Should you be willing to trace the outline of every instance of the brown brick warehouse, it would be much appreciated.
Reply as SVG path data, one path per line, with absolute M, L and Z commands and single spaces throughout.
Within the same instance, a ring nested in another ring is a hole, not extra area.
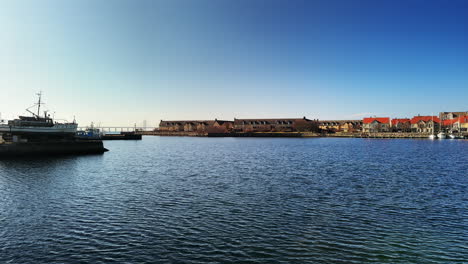
M 227 133 L 232 132 L 234 123 L 233 121 L 220 120 L 216 119 L 214 120 L 198 120 L 176 121 L 165 121 L 161 120 L 159 127 L 159 132 L 166 133 L 181 133 L 181 132 L 202 134 L 209 133 Z
M 302 118 L 294 118 L 272 119 L 234 119 L 234 132 L 246 133 L 259 132 L 319 132 L 319 125 L 318 120 L 311 120 L 304 117 Z

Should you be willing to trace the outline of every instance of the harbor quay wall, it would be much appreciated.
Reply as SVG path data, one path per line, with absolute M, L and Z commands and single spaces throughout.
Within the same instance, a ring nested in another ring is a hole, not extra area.
M 254 132 L 247 132 L 243 133 L 208 133 L 207 137 L 293 137 L 297 138 L 310 137 L 320 137 L 320 133 L 306 132 Z
M 356 138 L 416 138 L 427 139 L 432 134 L 430 133 L 391 132 L 369 133 L 324 133 L 302 132 L 280 133 L 270 133 L 266 132 L 264 133 L 209 133 L 208 136 L 211 137 L 304 137 L 333 137 Z
M 380 132 L 376 133 L 341 133 L 327 134 L 323 134 L 323 136 L 328 137 L 333 137 L 364 138 L 430 138 L 428 137 L 432 134 L 430 133 L 420 133 L 400 132 Z
M 166 131 L 143 131 L 141 132 L 137 132 L 135 133 L 143 135 L 162 136 L 183 136 L 200 137 L 204 137 L 208 136 L 208 133 L 192 132 L 188 132 L 180 131 L 176 132 Z
M 241 132 L 219 133 L 208 133 L 186 132 L 176 132 L 146 131 L 144 132 L 137 132 L 142 135 L 163 136 L 180 136 L 203 137 L 295 137 L 299 138 L 316 137 L 330 137 L 353 138 L 420 138 L 422 139 L 427 138 L 432 134 L 428 133 L 421 133 L 399 132 L 391 132 L 369 133 L 325 133 L 303 132 L 247 132 L 243 133 Z M 468 133 L 463 136 L 468 137 Z
M 157 131 L 146 131 L 142 132 L 137 132 L 142 135 L 163 136 L 180 136 L 203 137 L 318 137 L 322 136 L 318 133 L 310 132 L 244 132 L 246 133 L 240 132 L 218 133 L 210 133 L 188 132 L 179 132 Z

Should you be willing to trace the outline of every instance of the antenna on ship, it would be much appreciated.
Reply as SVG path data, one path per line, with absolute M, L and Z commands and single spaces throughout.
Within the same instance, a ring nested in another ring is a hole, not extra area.
M 42 91 L 41 91 L 38 93 L 37 94 L 39 98 L 38 103 L 37 117 L 39 117 L 40 113 L 40 108 L 42 103 L 41 100 L 42 95 Z
M 40 111 L 41 105 L 45 104 L 42 101 L 42 91 L 40 91 L 40 92 L 36 94 L 39 98 L 38 103 L 37 103 L 34 105 L 26 109 L 26 111 L 27 111 L 33 115 L 34 117 L 39 118 L 40 118 Z M 37 104 L 37 114 L 31 111 L 30 108 L 32 108 L 36 106 Z

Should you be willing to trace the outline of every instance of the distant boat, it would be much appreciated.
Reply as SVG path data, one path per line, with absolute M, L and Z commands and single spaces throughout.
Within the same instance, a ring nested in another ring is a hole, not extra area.
M 435 128 L 434 123 L 434 119 L 433 117 L 435 116 L 431 115 L 432 117 L 432 133 L 433 134 L 429 135 L 429 139 L 434 140 L 432 139 L 437 139 L 437 137 L 434 133 Z
M 458 137 L 454 136 L 456 135 L 450 134 L 448 136 L 449 139 L 455 139 Z
M 85 130 L 79 131 L 77 131 L 75 137 L 78 139 L 100 139 L 102 138 L 102 134 L 100 130 L 100 129 L 94 127 L 93 122 L 89 128 L 88 126 Z
M 437 134 L 437 138 L 440 139 L 446 139 L 447 136 L 446 135 L 444 132 L 440 132 Z
M 456 139 L 463 139 L 464 137 L 462 136 L 461 127 L 461 116 L 459 116 L 458 119 L 458 126 L 457 124 L 458 135 L 451 134 L 450 137 Z M 455 122 L 453 123 L 452 124 L 452 132 L 454 127 Z

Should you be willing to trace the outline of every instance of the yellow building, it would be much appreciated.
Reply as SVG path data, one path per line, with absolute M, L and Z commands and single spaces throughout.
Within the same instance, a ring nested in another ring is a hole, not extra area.
M 362 120 L 322 120 L 320 121 L 319 122 L 319 128 L 323 131 L 342 132 L 347 133 L 360 132 L 362 129 Z

